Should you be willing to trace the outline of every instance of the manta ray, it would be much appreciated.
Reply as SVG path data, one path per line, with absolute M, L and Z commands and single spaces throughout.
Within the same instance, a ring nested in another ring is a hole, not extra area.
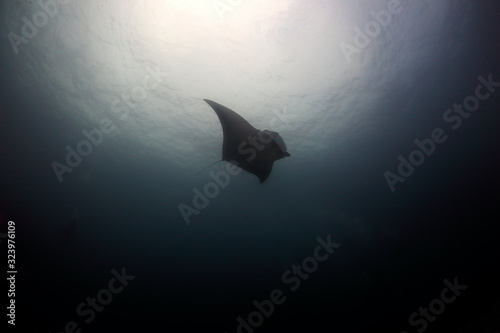
M 217 115 L 220 121 L 223 132 L 222 160 L 227 161 L 258 177 L 261 183 L 265 181 L 271 173 L 274 161 L 290 156 L 284 141 L 280 135 L 276 132 L 268 130 L 259 130 L 254 127 L 240 115 L 228 108 L 211 100 L 205 99 L 203 100 L 210 105 Z

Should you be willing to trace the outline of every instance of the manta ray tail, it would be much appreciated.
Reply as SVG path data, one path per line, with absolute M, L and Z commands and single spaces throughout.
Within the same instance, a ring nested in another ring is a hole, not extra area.
M 217 163 L 221 162 L 222 160 L 223 159 L 219 160 L 211 164 L 204 168 L 200 171 L 195 174 L 197 175 L 205 170 L 210 167 L 216 164 Z

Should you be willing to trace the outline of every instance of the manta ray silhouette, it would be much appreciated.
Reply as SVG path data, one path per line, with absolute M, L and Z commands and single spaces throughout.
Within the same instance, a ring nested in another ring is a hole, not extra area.
M 286 146 L 281 136 L 276 132 L 265 130 L 259 130 L 255 128 L 242 117 L 235 112 L 222 105 L 207 99 L 203 99 L 214 109 L 220 121 L 223 132 L 222 160 L 227 161 L 255 175 L 260 179 L 260 183 L 264 182 L 271 173 L 274 161 L 290 156 Z

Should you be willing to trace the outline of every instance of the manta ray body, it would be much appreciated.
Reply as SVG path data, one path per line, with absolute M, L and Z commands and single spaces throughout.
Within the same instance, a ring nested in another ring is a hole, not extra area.
M 274 161 L 290 156 L 283 139 L 277 132 L 266 130 L 258 130 L 237 113 L 222 105 L 207 99 L 203 100 L 209 104 L 216 113 L 220 121 L 223 132 L 222 160 L 227 161 L 258 177 L 261 183 L 265 181 L 271 173 Z

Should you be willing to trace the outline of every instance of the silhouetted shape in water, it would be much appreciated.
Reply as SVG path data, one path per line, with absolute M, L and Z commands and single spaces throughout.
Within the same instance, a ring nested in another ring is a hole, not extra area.
M 286 145 L 280 135 L 276 132 L 265 130 L 262 131 L 255 128 L 239 115 L 228 108 L 210 100 L 204 99 L 213 109 L 219 118 L 223 132 L 222 160 L 227 161 L 255 175 L 259 178 L 261 183 L 266 180 L 271 173 L 274 161 L 289 156 Z

